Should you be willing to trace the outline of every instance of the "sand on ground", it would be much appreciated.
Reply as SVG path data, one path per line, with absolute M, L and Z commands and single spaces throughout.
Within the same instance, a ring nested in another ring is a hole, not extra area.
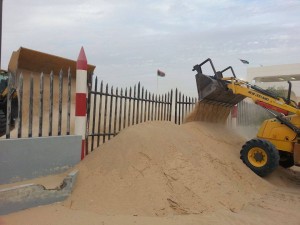
M 242 163 L 239 157 L 239 151 L 245 139 L 233 130 L 222 125 L 218 124 L 195 121 L 178 126 L 170 122 L 148 122 L 132 126 L 120 132 L 120 134 L 94 151 L 75 167 L 79 169 L 78 181 L 72 194 L 65 202 L 33 208 L 0 217 L 0 224 L 96 224 L 181 224 L 299 224 L 300 220 L 299 210 L 300 206 L 300 171 L 296 169 L 279 169 L 264 179 L 256 175 Z

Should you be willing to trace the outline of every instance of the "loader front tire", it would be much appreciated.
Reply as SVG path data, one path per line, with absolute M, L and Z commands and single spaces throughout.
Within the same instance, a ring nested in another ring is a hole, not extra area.
M 279 166 L 279 161 L 280 157 L 278 151 L 272 143 L 266 140 L 260 139 L 256 138 L 258 139 L 254 139 L 250 140 L 244 144 L 240 152 L 240 157 L 242 160 L 253 172 L 262 177 L 266 176 L 271 173 Z

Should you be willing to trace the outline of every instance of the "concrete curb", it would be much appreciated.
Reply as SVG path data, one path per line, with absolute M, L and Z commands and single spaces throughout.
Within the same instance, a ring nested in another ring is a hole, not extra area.
M 39 206 L 40 205 L 44 205 L 65 200 L 71 193 L 75 184 L 78 173 L 78 169 L 68 174 L 60 186 L 54 189 L 46 189 L 43 185 L 35 184 L 31 184 L 21 185 L 14 187 L 0 190 L 0 215 L 3 215 L 33 207 Z

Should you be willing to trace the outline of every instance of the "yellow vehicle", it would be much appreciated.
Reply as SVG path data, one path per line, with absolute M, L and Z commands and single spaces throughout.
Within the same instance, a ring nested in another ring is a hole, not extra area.
M 193 71 L 197 71 L 196 78 L 199 100 L 211 104 L 220 104 L 230 108 L 246 98 L 251 98 L 257 104 L 263 107 L 273 114 L 274 118 L 263 122 L 255 138 L 246 142 L 242 147 L 240 153 L 240 157 L 245 164 L 254 172 L 260 176 L 265 176 L 271 173 L 280 165 L 286 168 L 293 166 L 293 165 L 300 166 L 300 110 L 298 105 L 290 99 L 291 91 L 291 82 L 289 82 L 288 97 L 281 97 L 269 91 L 263 89 L 257 86 L 241 80 L 237 79 L 231 66 L 221 71 L 216 71 L 211 60 L 208 59 L 200 64 L 194 66 Z M 213 77 L 202 74 L 202 66 L 209 62 L 214 73 Z M 231 70 L 233 77 L 224 77 L 223 73 L 228 70 Z

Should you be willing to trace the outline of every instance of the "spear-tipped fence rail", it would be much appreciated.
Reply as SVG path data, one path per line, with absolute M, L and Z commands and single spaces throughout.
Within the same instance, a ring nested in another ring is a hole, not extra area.
M 128 88 L 115 88 L 103 83 L 103 81 L 99 82 L 98 76 L 94 78 L 93 85 L 88 89 L 87 114 L 87 132 L 86 153 L 90 152 L 116 135 L 124 128 L 147 121 L 172 121 L 178 124 L 182 124 L 186 115 L 193 110 L 194 105 L 197 101 L 196 98 L 187 97 L 176 89 L 175 93 L 171 90 L 164 94 L 154 94 L 142 87 L 140 83 Z M 69 70 L 67 77 L 61 72 L 57 75 L 52 74 L 48 75 L 42 73 L 40 76 L 29 75 L 29 87 L 24 91 L 24 77 L 21 73 L 17 78 L 18 106 L 18 116 L 15 129 L 18 131 L 14 138 L 23 138 L 36 136 L 41 137 L 57 135 L 70 135 L 74 117 L 72 110 L 72 91 L 71 89 L 73 81 Z M 6 139 L 11 138 L 10 123 L 10 104 L 11 99 L 8 98 L 7 111 L 7 126 Z M 39 85 L 36 85 L 36 79 L 39 79 Z M 33 133 L 37 126 L 37 134 Z M 8 89 L 12 89 L 11 83 Z M 27 99 L 23 98 L 27 95 Z M 28 82 L 28 75 L 26 79 Z M 62 128 L 64 126 L 64 133 Z
M 17 132 L 14 138 L 23 138 L 37 136 L 39 137 L 56 135 L 58 136 L 63 135 L 62 130 L 62 126 L 66 127 L 66 134 L 70 135 L 71 105 L 71 82 L 72 80 L 70 72 L 68 70 L 67 82 L 68 90 L 67 95 L 64 95 L 63 90 L 64 83 L 63 78 L 63 73 L 61 70 L 58 76 L 58 85 L 54 87 L 54 74 L 46 75 L 41 73 L 39 77 L 31 74 L 29 77 L 29 89 L 24 92 L 24 77 L 22 73 L 15 79 L 14 75 L 10 74 L 8 78 L 8 93 L 12 93 L 13 89 L 17 88 L 18 98 L 18 115 L 15 121 L 11 120 L 11 115 L 12 103 L 11 94 L 7 95 L 6 122 L 6 133 L 5 138 L 10 140 L 13 127 Z M 54 116 L 57 116 L 58 120 L 56 125 L 57 133 L 54 133 L 53 124 Z M 45 75 L 49 79 L 47 93 L 45 91 Z M 54 89 L 58 91 L 58 99 L 54 99 Z M 66 112 L 63 112 L 63 106 L 67 100 L 67 108 Z M 39 79 L 39 86 L 35 87 L 36 79 Z M 48 122 L 45 118 L 45 113 L 49 113 Z M 44 126 L 48 127 L 48 133 L 46 136 Z M 49 104 L 46 109 L 45 105 L 45 99 L 49 102 Z M 38 127 L 36 136 L 33 131 L 37 127 Z M 64 121 L 63 120 L 63 114 L 67 114 Z M 12 128 L 12 122 L 15 122 Z M 24 96 L 28 96 L 25 100 Z M 57 112 L 54 112 L 57 107 Z M 37 118 L 35 118 L 37 114 Z
M 164 94 L 156 95 L 147 91 L 139 83 L 133 87 L 122 89 L 110 87 L 107 83 L 104 87 L 103 80 L 98 86 L 98 79 L 96 76 L 93 88 L 88 96 L 88 103 L 90 106 L 88 112 L 89 124 L 89 128 L 87 147 L 87 151 L 91 151 L 102 143 L 104 143 L 112 137 L 116 135 L 123 129 L 132 125 L 138 124 L 143 122 L 156 120 L 165 121 L 171 121 L 172 117 L 172 100 L 173 92 L 172 90 Z

